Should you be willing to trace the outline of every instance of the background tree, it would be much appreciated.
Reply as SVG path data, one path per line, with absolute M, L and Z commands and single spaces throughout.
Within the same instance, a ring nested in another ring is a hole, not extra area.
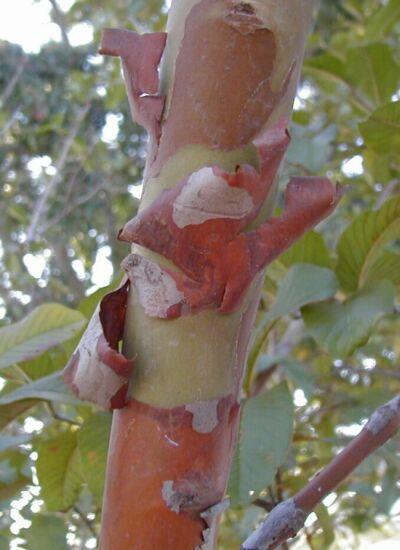
M 77 547 L 96 547 L 109 415 L 90 406 L 73 401 L 57 377 L 103 290 L 96 290 L 96 271 L 108 270 L 109 278 L 118 277 L 120 262 L 126 251 L 114 240 L 118 229 L 134 213 L 146 142 L 140 128 L 132 126 L 117 63 L 96 56 L 100 29 L 105 26 L 131 26 L 138 31 L 163 29 L 166 9 L 162 2 L 95 2 L 80 0 L 64 13 L 53 1 L 53 19 L 62 29 L 62 44 L 48 43 L 38 55 L 24 54 L 18 45 L 2 42 L 0 49 L 2 71 L 0 75 L 1 123 L 1 294 L 0 313 L 5 327 L 46 301 L 68 304 L 72 311 L 55 306 L 37 311 L 24 325 L 0 331 L 0 363 L 4 385 L 0 399 L 0 419 L 4 429 L 0 444 L 1 545 L 25 548 L 62 548 L 68 544 Z M 400 197 L 398 152 L 400 143 L 399 61 L 398 54 L 400 2 L 390 2 L 346 0 L 321 2 L 317 27 L 311 38 L 291 130 L 293 139 L 282 177 L 282 188 L 291 173 L 322 174 L 350 185 L 338 211 L 319 232 L 312 232 L 268 270 L 249 366 L 253 379 L 247 381 L 255 397 L 244 404 L 241 441 L 230 489 L 232 504 L 222 523 L 219 548 L 236 548 L 251 530 L 254 523 L 275 503 L 294 494 L 356 434 L 366 416 L 400 391 L 398 313 L 393 304 L 400 280 L 399 239 Z M 399 496 L 398 438 L 382 448 L 362 465 L 355 474 L 320 506 L 294 544 L 323 548 L 344 543 L 358 549 L 363 536 L 385 539 L 395 530 Z M 92 45 L 72 47 L 68 37 L 76 24 L 85 22 L 95 31 Z M 43 354 L 27 361 L 38 348 Z M 261 455 L 255 444 L 264 443 Z M 284 422 L 292 415 L 296 423 Z M 280 433 L 279 440 L 268 434 Z

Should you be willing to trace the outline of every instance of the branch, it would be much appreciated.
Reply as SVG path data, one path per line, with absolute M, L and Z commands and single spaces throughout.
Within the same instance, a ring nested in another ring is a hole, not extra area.
M 3 126 L 0 131 L 0 136 L 2 136 L 6 134 L 12 127 L 17 118 L 19 112 L 21 107 L 20 103 L 14 110 L 11 115 L 9 119 L 7 120 Z
M 99 191 L 103 190 L 106 186 L 106 182 L 101 182 L 87 193 L 83 195 L 78 198 L 73 202 L 67 206 L 57 215 L 50 219 L 48 223 L 41 227 L 37 231 L 38 235 L 42 236 L 51 228 L 57 225 L 78 207 L 90 201 Z
M 395 435 L 400 427 L 400 395 L 386 404 L 378 408 L 373 414 L 358 436 L 320 472 L 301 490 L 293 497 L 279 504 L 273 510 L 250 537 L 243 543 L 242 550 L 272 550 L 288 539 L 295 536 L 304 525 L 306 518 L 319 502 L 341 483 L 358 467 L 361 462 Z
M 1 105 L 5 105 L 4 104 L 12 94 L 20 79 L 22 75 L 26 65 L 28 61 L 28 56 L 24 55 L 20 61 L 13 76 L 2 93 L 0 97 L 0 101 Z
M 393 193 L 400 182 L 400 180 L 396 178 L 394 178 L 386 185 L 378 197 L 378 199 L 375 206 L 375 210 L 377 210 L 383 205 L 385 201 L 391 197 L 392 193 Z
M 40 196 L 35 205 L 31 222 L 27 232 L 27 244 L 34 240 L 39 222 L 43 217 L 47 208 L 47 203 L 51 195 L 60 182 L 62 170 L 66 162 L 67 162 L 69 153 L 80 128 L 82 122 L 90 108 L 90 102 L 87 102 L 78 112 L 78 114 L 67 138 L 64 143 L 55 167 L 56 171 L 54 176 L 49 182 L 44 192 Z
M 58 5 L 56 0 L 49 0 L 50 3 L 54 12 L 54 21 L 59 27 L 61 32 L 62 38 L 64 45 L 70 48 L 71 46 L 68 36 L 66 27 L 65 22 L 64 16 Z
M 75 505 L 73 509 L 78 516 L 85 525 L 90 533 L 96 540 L 98 543 L 98 535 L 94 526 L 92 522 L 90 521 L 85 513 L 81 511 L 79 507 Z

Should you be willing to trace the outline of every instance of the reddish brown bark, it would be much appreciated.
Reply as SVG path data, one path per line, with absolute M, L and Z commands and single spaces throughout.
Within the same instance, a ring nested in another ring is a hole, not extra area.
M 230 465 L 230 454 L 234 444 L 239 406 L 229 398 L 219 402 L 217 426 L 209 433 L 199 433 L 192 428 L 193 415 L 182 407 L 171 409 L 157 409 L 133 401 L 124 409 L 115 413 L 112 438 L 110 444 L 113 450 L 108 467 L 107 492 L 105 500 L 103 516 L 105 520 L 102 531 L 102 548 L 119 550 L 128 549 L 152 550 L 156 548 L 183 550 L 194 548 L 201 544 L 209 526 L 200 514 L 222 499 L 226 489 L 226 480 Z
M 140 36 L 128 31 L 105 30 L 101 52 L 121 56 L 132 114 L 149 132 L 150 143 L 144 181 L 145 191 L 139 215 L 122 229 L 119 237 L 134 244 L 132 253 L 123 264 L 130 282 L 130 294 L 126 311 L 123 354 L 128 361 L 135 356 L 135 367 L 130 382 L 126 408 L 114 413 L 105 492 L 101 547 L 105 550 L 151 549 L 158 548 L 186 550 L 212 548 L 227 483 L 237 428 L 241 384 L 251 329 L 255 317 L 264 267 L 334 208 L 341 193 L 324 178 L 294 178 L 287 188 L 285 209 L 279 217 L 271 217 L 276 175 L 289 140 L 287 130 L 312 10 L 312 0 L 300 0 L 294 5 L 273 0 L 174 0 L 164 54 L 165 33 Z M 113 377 L 118 376 L 115 359 L 121 330 L 115 340 L 89 326 L 82 348 L 98 359 L 102 377 L 108 364 Z M 78 377 L 90 364 L 78 356 L 67 376 L 74 389 L 82 394 L 81 387 L 91 383 Z M 107 386 L 104 391 L 86 392 L 85 397 L 107 407 L 113 394 Z M 118 327 L 125 305 L 118 302 L 115 313 Z M 161 82 L 158 86 L 157 63 L 162 55 Z M 91 368 L 92 383 L 97 389 L 99 382 Z M 102 327 L 110 327 L 105 317 L 101 317 Z M 111 348 L 103 354 L 105 340 Z M 121 380 L 112 378 L 115 388 Z

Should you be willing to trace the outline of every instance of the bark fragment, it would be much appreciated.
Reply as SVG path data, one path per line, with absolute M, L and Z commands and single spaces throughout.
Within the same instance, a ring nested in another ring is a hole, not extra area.
M 182 273 L 166 270 L 169 281 L 175 281 L 176 291 L 169 305 L 173 314 L 168 315 L 167 303 L 159 317 L 171 317 L 210 308 L 227 314 L 240 307 L 243 298 L 256 275 L 307 231 L 329 214 L 336 205 L 341 195 L 340 188 L 335 188 L 327 178 L 292 178 L 287 188 L 285 196 L 285 208 L 281 216 L 269 219 L 254 231 L 246 232 L 246 226 L 256 218 L 271 188 L 281 160 L 288 143 L 288 136 L 281 123 L 257 139 L 261 168 L 259 173 L 250 165 L 238 166 L 235 172 L 230 174 L 216 166 L 206 167 L 186 177 L 174 188 L 163 192 L 150 206 L 143 210 L 121 230 L 119 239 L 138 244 L 171 260 Z M 133 285 L 136 280 L 130 275 Z
M 218 503 L 203 511 L 200 515 L 205 522 L 207 526 L 202 533 L 203 540 L 204 542 L 200 545 L 196 547 L 196 550 L 213 550 L 216 537 L 217 533 L 218 521 L 222 513 L 226 511 L 230 504 L 229 498 L 225 498 L 225 499 Z
M 147 130 L 150 137 L 149 154 L 154 155 L 160 135 L 160 120 L 164 106 L 165 98 L 158 94 L 159 80 L 157 69 L 164 49 L 167 36 L 166 33 L 153 33 L 140 35 L 132 31 L 119 29 L 104 29 L 99 53 L 104 55 L 117 56 L 121 57 L 124 76 L 126 84 L 128 97 L 133 119 Z
M 104 408 L 110 409 L 121 408 L 125 406 L 129 379 L 135 362 L 126 358 L 118 350 L 119 344 L 122 339 L 125 319 L 129 282 L 127 281 L 117 290 L 104 297 L 95 312 L 76 350 L 64 370 L 64 378 L 76 395 L 82 399 L 92 402 Z
M 199 401 L 185 406 L 185 409 L 193 415 L 192 428 L 199 433 L 207 433 L 212 432 L 214 428 L 218 425 L 218 405 L 219 401 L 218 399 L 210 401 Z

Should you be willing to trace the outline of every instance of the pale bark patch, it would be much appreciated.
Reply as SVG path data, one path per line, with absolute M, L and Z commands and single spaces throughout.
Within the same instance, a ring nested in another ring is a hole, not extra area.
M 289 525 L 290 534 L 295 534 L 301 529 L 308 514 L 298 507 L 292 498 L 279 504 L 271 511 L 266 520 L 245 542 L 242 546 L 243 550 L 257 550 L 263 548 L 270 548 L 279 541 L 282 534 Z
M 122 266 L 125 270 L 131 282 L 135 287 L 137 291 L 139 301 L 147 315 L 153 317 L 164 318 L 168 318 L 168 311 L 171 307 L 184 301 L 184 295 L 179 291 L 173 278 L 167 273 L 156 263 L 136 254 L 130 254 L 123 262 Z
M 367 429 L 374 435 L 376 435 L 384 429 L 395 417 L 399 415 L 400 411 L 400 396 L 398 396 L 385 405 L 377 409 L 373 414 L 368 422 L 365 427 Z
M 218 407 L 219 399 L 209 401 L 200 401 L 185 406 L 185 409 L 193 415 L 192 426 L 195 431 L 199 433 L 211 433 L 218 424 Z
M 203 530 L 202 534 L 204 542 L 200 545 L 197 546 L 195 550 L 213 550 L 217 532 L 218 524 L 218 519 L 221 514 L 229 507 L 230 502 L 229 498 L 225 498 L 225 499 L 203 511 L 200 515 L 202 519 L 206 522 L 207 528 Z
M 78 389 L 79 397 L 109 407 L 112 398 L 126 383 L 126 379 L 118 375 L 108 366 L 99 359 L 96 348 L 98 340 L 102 336 L 103 332 L 99 316 L 99 307 L 98 307 L 87 328 L 76 351 L 79 355 L 79 359 L 73 379 L 73 385 Z
M 173 219 L 178 228 L 183 228 L 189 225 L 197 225 L 203 223 L 208 220 L 220 218 L 241 219 L 245 217 L 251 212 L 254 206 L 253 201 L 249 193 L 244 189 L 230 186 L 225 179 L 215 174 L 212 167 L 204 167 L 191 175 L 173 205 Z

